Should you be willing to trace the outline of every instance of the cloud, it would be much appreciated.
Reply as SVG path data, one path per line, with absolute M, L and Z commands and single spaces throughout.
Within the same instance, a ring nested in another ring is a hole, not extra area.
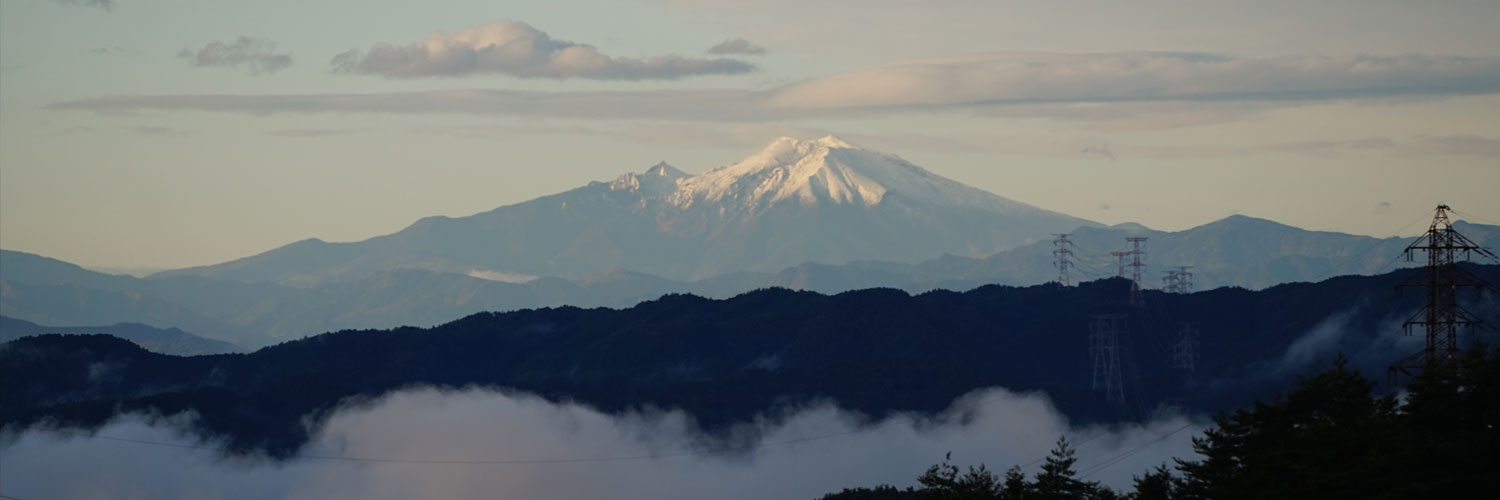
M 432 91 L 352 94 L 208 95 L 113 96 L 56 103 L 48 108 L 117 112 L 163 109 L 245 112 L 260 114 L 285 113 L 350 113 L 365 112 L 411 114 L 454 114 L 601 119 L 649 119 L 695 121 L 767 121 L 803 114 L 755 106 L 755 92 L 736 90 L 684 90 L 584 91 L 563 92 L 473 89 Z
M 492 281 L 517 284 L 524 284 L 535 280 L 539 278 L 538 276 L 499 270 L 474 269 L 465 274 L 471 277 Z
M 746 423 L 722 435 L 704 435 L 687 415 L 674 411 L 644 411 L 611 416 L 572 403 L 554 404 L 532 397 L 479 391 L 443 392 L 418 388 L 337 412 L 315 436 L 304 455 L 431 461 L 504 461 L 509 463 L 390 463 L 305 459 L 276 464 L 253 458 L 218 456 L 212 451 L 66 436 L 34 430 L 5 441 L 4 493 L 21 498 L 279 498 L 300 499 L 489 498 L 572 499 L 599 498 L 716 499 L 815 498 L 842 488 L 887 483 L 913 486 L 915 477 L 950 451 L 956 464 L 985 464 L 998 471 L 1023 463 L 1031 474 L 1059 435 L 1068 435 L 1080 452 L 1077 470 L 1087 470 L 1117 456 L 1125 459 L 1088 477 L 1121 488 L 1129 487 L 1131 475 L 1191 452 L 1190 439 L 1203 423 L 1169 416 L 1147 424 L 1115 428 L 1069 426 L 1043 397 L 992 390 L 975 392 L 956 401 L 950 411 L 935 417 L 897 416 L 877 423 L 827 404 L 810 407 L 778 419 Z M 182 446 L 199 444 L 159 419 L 123 418 L 100 430 L 99 435 Z M 55 481 L 56 470 L 69 470 L 69 481 Z
M 356 129 L 281 129 L 266 132 L 266 135 L 282 137 L 310 138 L 345 135 L 360 131 Z
M 407 45 L 377 44 L 366 51 L 352 50 L 335 56 L 330 63 L 336 72 L 379 75 L 388 78 L 452 77 L 489 73 L 497 73 L 523 78 L 576 78 L 610 80 L 671 80 L 700 75 L 731 75 L 754 71 L 755 65 L 735 59 L 701 59 L 670 55 L 640 59 L 605 56 L 593 46 L 550 38 L 548 34 L 522 22 L 506 20 L 470 28 L 452 34 L 436 32 L 420 42 Z
M 252 75 L 275 72 L 291 65 L 294 59 L 288 54 L 275 54 L 276 43 L 265 39 L 241 36 L 231 43 L 212 41 L 196 51 L 184 48 L 179 52 L 178 56 L 188 60 L 189 64 L 196 67 L 216 67 L 223 66 L 232 67 L 245 66 Z
M 1403 140 L 1395 140 L 1384 137 L 1372 137 L 1348 140 L 1284 142 L 1232 147 L 1194 146 L 1119 146 L 1138 156 L 1161 158 L 1226 157 L 1240 157 L 1271 154 L 1283 154 L 1309 156 L 1323 158 L 1334 158 L 1346 154 L 1375 153 L 1385 155 L 1394 154 L 1410 158 L 1427 158 L 1437 156 L 1463 156 L 1500 157 L 1500 137 L 1493 138 L 1471 135 L 1446 135 L 1440 136 L 1421 135 Z
M 1081 153 L 1096 155 L 1106 158 L 1112 162 L 1116 161 L 1114 154 L 1109 150 L 1109 145 L 1106 143 L 1101 145 L 1090 145 L 1081 149 Z
M 53 103 L 49 108 L 123 112 L 146 109 L 188 109 L 261 113 L 292 112 L 365 112 L 503 115 L 547 117 L 697 121 L 777 121 L 808 118 L 863 118 L 926 112 L 953 111 L 995 116 L 1052 117 L 1075 121 L 1131 120 L 1168 110 L 1152 127 L 1185 126 L 1232 119 L 1267 109 L 1316 100 L 1377 99 L 1416 95 L 1439 96 L 1500 93 L 1500 57 L 1401 56 L 1240 58 L 1199 54 L 1125 53 L 1080 55 L 1005 53 L 954 59 L 918 61 L 853 71 L 762 91 L 705 89 L 606 91 L 572 91 L 454 90 L 349 94 L 231 95 L 141 95 L 102 97 Z M 571 63 L 554 64 L 560 51 L 516 49 L 535 58 L 509 59 L 498 45 L 484 45 L 482 51 L 455 41 L 450 51 L 449 35 L 438 35 L 434 47 L 421 44 L 403 48 L 378 46 L 369 54 L 342 54 L 334 65 L 394 77 L 493 71 L 529 76 L 615 78 L 667 77 L 648 61 L 609 59 L 592 74 Z M 1466 147 L 1487 150 L 1483 140 Z
M 84 53 L 94 55 L 117 55 L 129 53 L 126 49 L 125 49 L 116 45 L 108 45 L 106 46 L 98 47 L 84 51 Z
M 75 5 L 89 7 L 98 7 L 108 12 L 112 11 L 113 5 L 113 0 L 54 0 L 58 3 L 66 5 Z
M 186 134 L 169 127 L 161 126 L 127 126 L 122 128 L 133 133 L 146 136 L 169 136 L 184 135 Z
M 706 53 L 720 55 L 740 54 L 747 55 L 764 55 L 767 51 L 764 47 L 753 43 L 743 38 L 735 38 L 720 43 L 708 49 Z
M 1209 54 L 1160 53 L 1062 54 L 1033 53 L 994 53 L 963 57 L 906 62 L 842 73 L 778 89 L 770 103 L 776 106 L 795 108 L 925 107 L 986 104 L 1053 102 L 1208 101 L 1261 100 L 1307 100 L 1381 96 L 1472 94 L 1500 92 L 1500 58 L 1474 58 L 1412 55 L 1335 57 L 1313 56 L 1242 58 Z
M 1285 377 L 1286 374 L 1304 372 L 1307 367 L 1316 363 L 1326 364 L 1327 358 L 1332 356 L 1350 328 L 1350 321 L 1358 311 L 1356 307 L 1330 315 L 1288 346 L 1279 359 L 1275 361 L 1268 361 L 1272 374 Z
M 1453 156 L 1480 156 L 1493 158 L 1500 157 L 1500 136 L 1494 137 L 1487 137 L 1472 135 L 1449 135 L 1445 136 L 1418 136 L 1404 145 L 1404 151 L 1413 154 L 1431 154 Z

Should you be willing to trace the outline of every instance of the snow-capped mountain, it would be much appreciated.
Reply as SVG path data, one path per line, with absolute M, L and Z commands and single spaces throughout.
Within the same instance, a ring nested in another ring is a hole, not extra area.
M 763 150 L 736 164 L 712 170 L 696 177 L 684 178 L 669 198 L 672 204 L 684 209 L 704 203 L 732 205 L 751 213 L 779 202 L 792 201 L 802 205 L 815 205 L 820 203 L 855 204 L 870 207 L 880 204 L 889 192 L 920 204 L 982 210 L 1021 210 L 1033 208 L 939 176 L 895 156 L 859 148 L 832 136 L 809 141 L 801 141 L 787 137 L 778 138 Z
M 862 149 L 832 136 L 814 140 L 777 139 L 761 151 L 736 163 L 693 176 L 662 162 L 642 172 L 462 218 L 429 217 L 397 233 L 354 243 L 330 243 L 308 240 L 233 262 L 164 273 L 220 276 L 240 280 L 304 284 L 360 278 L 374 272 L 399 268 L 420 268 L 483 275 L 580 277 L 615 269 L 628 269 L 676 279 L 696 279 L 734 271 L 774 271 L 806 262 L 840 264 L 858 260 L 918 261 L 946 254 L 980 257 L 1093 223 L 1007 199 L 940 176 L 893 155 Z

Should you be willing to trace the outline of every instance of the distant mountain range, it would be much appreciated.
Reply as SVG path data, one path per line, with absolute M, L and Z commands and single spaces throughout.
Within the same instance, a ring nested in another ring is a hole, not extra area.
M 1399 256 L 1416 235 L 1380 238 L 1333 232 L 1309 231 L 1263 219 L 1237 215 L 1178 232 L 1155 231 L 1134 223 L 1109 227 L 1080 227 L 1069 234 L 1073 252 L 1071 278 L 1074 282 L 1115 276 L 1118 269 L 1109 252 L 1129 250 L 1125 237 L 1144 236 L 1147 268 L 1142 287 L 1161 287 L 1163 273 L 1179 266 L 1189 266 L 1195 290 L 1205 290 L 1228 286 L 1257 289 L 1298 281 L 1315 281 L 1332 276 L 1355 274 L 1377 274 L 1410 264 Z M 874 286 L 894 287 L 916 292 L 937 288 L 966 289 L 987 284 L 1025 285 L 1058 280 L 1054 242 L 1046 240 L 981 258 L 949 256 L 912 264 L 888 262 L 858 262 L 840 266 L 809 263 L 781 271 L 766 283 L 828 293 Z M 1500 246 L 1500 227 L 1457 221 L 1453 228 L 1478 243 L 1493 248 Z
M 1235 286 L 1253 289 L 1344 274 L 1376 274 L 1405 264 L 1397 258 L 1411 237 L 1383 238 L 1310 231 L 1240 215 L 1178 232 L 1154 231 L 1134 223 L 1109 227 L 1008 200 L 939 176 L 892 155 L 865 150 L 831 137 L 808 141 L 782 138 L 741 162 L 692 176 L 664 164 L 614 179 L 463 218 L 428 217 L 399 232 L 354 243 L 297 242 L 272 251 L 217 265 L 160 272 L 145 278 L 99 273 L 43 256 L 0 250 L 0 314 L 28 322 L 63 327 L 136 323 L 157 328 L 173 328 L 251 348 L 340 329 L 437 325 L 472 313 L 565 305 L 626 307 L 673 292 L 721 299 L 759 288 L 778 287 L 834 293 L 877 286 L 916 293 L 934 289 L 965 290 L 989 284 L 1030 285 L 1057 280 L 1052 233 L 1070 232 L 1073 283 L 1115 276 L 1117 267 L 1108 253 L 1125 249 L 1126 236 L 1147 236 L 1145 287 L 1159 286 L 1163 270 L 1190 265 L 1196 290 Z M 1500 243 L 1500 227 L 1459 222 L 1454 226 L 1476 242 L 1494 247 Z
M 306 240 L 257 255 L 217 265 L 161 272 L 158 277 L 197 276 L 304 286 L 361 279 L 388 269 L 416 269 L 485 276 L 550 276 L 574 280 L 621 268 L 682 281 L 700 279 L 738 271 L 772 272 L 808 261 L 835 264 L 872 259 L 911 262 L 947 253 L 977 257 L 1047 238 L 1050 234 L 1096 223 L 1020 203 L 944 178 L 893 155 L 858 148 L 831 136 L 807 142 L 784 137 L 740 162 L 693 176 L 663 163 L 644 171 L 463 218 L 428 217 L 397 233 L 348 244 Z
M 302 287 L 191 276 L 157 276 L 146 279 L 98 273 L 65 262 L 20 252 L 0 251 L 0 314 L 37 323 L 56 325 L 100 325 L 131 322 L 162 328 L 174 327 L 252 348 L 323 332 L 345 329 L 437 325 L 472 313 L 565 305 L 625 307 L 669 293 L 688 293 L 720 299 L 758 288 L 779 287 L 831 293 L 874 287 L 898 288 L 915 294 L 934 289 L 966 290 L 989 284 L 1028 285 L 1057 280 L 1052 241 L 1038 242 L 983 258 L 948 256 L 916 263 L 863 261 L 842 265 L 806 263 L 773 273 L 737 272 L 696 281 L 678 281 L 632 271 L 615 270 L 573 280 L 550 277 L 515 283 L 420 269 L 381 270 L 361 279 Z M 1191 265 L 1197 290 L 1234 286 L 1254 289 L 1345 274 L 1372 274 L 1409 264 L 1398 258 L 1409 237 L 1382 239 L 1337 233 L 1307 231 L 1260 219 L 1236 216 L 1179 232 L 1160 232 L 1129 224 L 1108 228 L 1085 227 L 1074 230 L 1075 281 L 1098 279 L 1115 273 L 1107 252 L 1123 249 L 1125 236 L 1147 236 L 1148 288 L 1159 286 L 1160 271 L 1168 266 Z M 1500 244 L 1500 227 L 1458 222 L 1454 226 L 1472 239 L 1493 248 Z
M 724 301 L 672 294 L 625 309 L 559 308 L 476 314 L 437 327 L 335 332 L 265 348 L 253 353 L 184 358 L 155 354 L 108 336 L 40 336 L 10 341 L 0 351 L 0 430 L 9 432 L 42 422 L 64 427 L 98 427 L 122 411 L 168 416 L 191 410 L 202 436 L 237 450 L 264 450 L 283 456 L 296 450 L 335 407 L 413 386 L 502 388 L 587 404 L 611 412 L 643 407 L 684 409 L 709 430 L 778 414 L 779 410 L 826 399 L 874 418 L 894 412 L 935 413 L 973 389 L 998 386 L 1018 391 L 1042 391 L 1071 420 L 1080 424 L 1145 419 L 1161 404 L 1199 414 L 1239 407 L 1283 389 L 1297 376 L 1324 368 L 1340 352 L 1367 375 L 1382 374 L 1386 365 L 1421 348 L 1422 338 L 1402 336 L 1399 323 L 1420 307 L 1425 296 L 1393 290 L 1411 271 L 1399 271 L 1376 276 L 1340 277 L 1317 283 L 1286 284 L 1259 291 L 1225 288 L 1188 295 L 1148 291 L 1144 308 L 1128 306 L 1126 280 L 1110 279 L 1067 288 L 1052 284 L 1020 288 L 988 286 L 962 293 L 939 291 L 913 296 L 898 290 L 874 289 L 827 295 L 778 289 L 754 291 Z M 1130 406 L 1109 405 L 1091 388 L 1090 325 L 1096 314 L 1124 314 L 1121 357 L 1137 373 L 1125 373 Z M 1173 366 L 1172 347 L 1180 322 L 1194 322 L 1200 333 L 1200 355 L 1191 373 Z M 1494 320 L 1500 313 L 1500 301 L 1464 295 L 1461 302 L 1479 317 Z M 1500 283 L 1500 266 L 1467 266 L 1482 279 Z M 109 383 L 98 382 L 100 370 L 107 370 Z
M 226 342 L 200 337 L 176 328 L 161 329 L 135 323 L 120 323 L 108 326 L 90 327 L 50 327 L 0 315 L 0 343 L 28 336 L 33 336 L 53 333 L 71 335 L 104 334 L 130 341 L 149 351 L 164 354 L 187 356 L 240 352 L 242 348 Z

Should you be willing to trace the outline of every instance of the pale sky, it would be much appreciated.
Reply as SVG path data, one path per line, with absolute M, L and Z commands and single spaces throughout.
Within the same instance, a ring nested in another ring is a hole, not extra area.
M 1239 213 L 1313 229 L 1376 235 L 1413 234 L 1439 201 L 1494 223 L 1500 210 L 1500 1 L 1293 0 L 1289 1 L 785 1 L 781 0 L 457 1 L 0 0 L 0 246 L 98 267 L 177 267 L 223 262 L 309 237 L 350 242 L 393 232 L 427 215 L 464 216 L 644 169 L 662 160 L 693 174 L 735 162 L 779 136 L 837 135 L 857 145 L 901 156 L 934 172 L 1012 199 L 1104 223 L 1135 222 L 1175 231 Z

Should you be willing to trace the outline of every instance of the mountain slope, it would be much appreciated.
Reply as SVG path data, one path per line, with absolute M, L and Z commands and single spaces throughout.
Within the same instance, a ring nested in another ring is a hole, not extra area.
M 160 329 L 136 323 L 120 323 L 108 326 L 90 327 L 50 327 L 0 315 L 0 342 L 10 341 L 22 337 L 55 333 L 68 335 L 105 334 L 128 340 L 150 351 L 165 354 L 187 356 L 228 353 L 242 351 L 239 347 L 229 343 L 210 339 L 194 335 L 176 328 Z
M 1351 274 L 1374 274 L 1409 265 L 1400 255 L 1413 236 L 1381 238 L 1332 232 L 1310 231 L 1266 220 L 1237 215 L 1178 232 L 1154 231 L 1134 224 L 1104 228 L 1083 226 L 1070 234 L 1074 252 L 1071 280 L 1077 282 L 1114 276 L 1118 270 L 1109 252 L 1126 250 L 1126 236 L 1145 236 L 1146 264 L 1143 287 L 1161 287 L 1162 273 L 1177 266 L 1192 266 L 1194 289 L 1202 290 L 1228 286 L 1261 289 L 1281 284 Z M 964 289 L 987 284 L 1025 285 L 1058 280 L 1052 241 L 1033 243 L 983 258 L 948 256 L 912 264 L 894 262 L 866 261 L 837 266 L 809 263 L 789 268 L 762 280 L 761 284 L 829 293 L 872 286 L 894 287 L 916 292 L 937 288 Z M 1500 227 L 1458 221 L 1453 227 L 1481 245 L 1500 249 Z
M 1126 281 L 1115 279 L 1066 288 L 1050 284 L 1021 288 L 989 286 L 965 292 L 935 292 L 915 296 L 889 289 L 863 290 L 830 296 L 779 289 L 756 291 L 722 301 L 672 294 L 622 310 L 564 308 L 476 314 L 438 327 L 329 333 L 244 354 L 186 358 L 157 355 L 108 337 L 48 336 L 21 339 L 0 350 L 0 428 L 22 428 L 44 420 L 66 426 L 98 426 L 118 412 L 198 412 L 205 434 L 224 437 L 236 449 L 263 449 L 282 454 L 295 450 L 331 408 L 415 385 L 498 387 L 588 404 L 610 412 L 642 407 L 683 409 L 710 429 L 775 414 L 776 410 L 825 399 L 874 417 L 896 412 L 937 412 L 972 389 L 994 386 L 1046 392 L 1059 409 L 1078 422 L 1112 422 L 1146 417 L 1156 403 L 1203 414 L 1242 406 L 1343 353 L 1354 367 L 1377 374 L 1391 361 L 1420 348 L 1422 339 L 1402 335 L 1399 322 L 1422 304 L 1419 294 L 1397 295 L 1391 288 L 1410 274 L 1408 270 L 1371 277 L 1345 277 L 1255 291 L 1227 288 L 1187 295 L 1148 292 L 1145 310 L 1125 305 Z M 1131 385 L 1145 406 L 1123 415 L 1092 392 L 1089 341 L 1091 314 L 1124 313 L 1129 347 L 1121 353 L 1139 367 L 1140 383 Z M 1190 376 L 1172 366 L 1170 343 L 1178 321 L 1194 321 L 1202 333 L 1197 370 Z M 1464 303 L 1481 318 L 1496 319 L 1500 303 L 1464 295 Z M 102 385 L 89 379 L 89 366 L 111 366 L 114 383 Z M 1469 266 L 1481 278 L 1500 282 L 1500 266 Z
M 329 243 L 311 239 L 224 264 L 165 272 L 155 276 L 195 275 L 306 286 L 322 282 L 355 280 L 383 270 L 414 268 L 460 273 L 487 272 L 575 279 L 620 268 L 675 279 L 698 279 L 736 271 L 771 272 L 808 261 L 838 264 L 864 259 L 915 261 L 947 253 L 978 257 L 1044 238 L 1050 233 L 1094 223 L 1019 203 L 949 180 L 891 155 L 860 149 L 833 137 L 809 141 L 782 138 L 741 162 L 691 176 L 665 164 L 603 182 L 462 218 L 429 217 L 397 233 L 354 243 Z
M 179 327 L 254 348 L 329 330 L 434 325 L 477 312 L 571 305 L 583 307 L 627 307 L 674 291 L 721 299 L 759 288 L 778 287 L 832 293 L 875 287 L 897 288 L 914 293 L 935 289 L 967 290 L 988 284 L 1029 285 L 1056 280 L 1051 242 L 1039 242 L 980 259 L 950 256 L 913 264 L 864 260 L 844 265 L 803 264 L 772 273 L 735 272 L 697 281 L 676 281 L 638 272 L 610 271 L 572 280 L 541 278 L 518 283 L 419 269 L 380 271 L 361 279 L 301 287 L 186 276 L 146 279 L 98 274 L 59 261 L 0 250 L 9 277 L 55 284 L 10 283 L 8 292 L 0 293 L 0 313 L 35 322 L 58 324 L 105 324 L 135 321 L 162 328 Z M 1372 274 L 1407 264 L 1398 255 L 1412 237 L 1380 239 L 1346 234 L 1306 231 L 1265 220 L 1236 216 L 1179 232 L 1156 232 L 1134 225 L 1075 230 L 1075 282 L 1114 275 L 1106 252 L 1121 248 L 1127 235 L 1148 235 L 1147 288 L 1160 287 L 1159 271 L 1173 264 L 1194 265 L 1195 290 L 1232 286 L 1257 288 L 1346 274 Z M 1456 227 L 1472 239 L 1493 247 L 1500 245 L 1500 227 L 1457 222 Z M 64 278 L 93 286 L 76 288 Z

